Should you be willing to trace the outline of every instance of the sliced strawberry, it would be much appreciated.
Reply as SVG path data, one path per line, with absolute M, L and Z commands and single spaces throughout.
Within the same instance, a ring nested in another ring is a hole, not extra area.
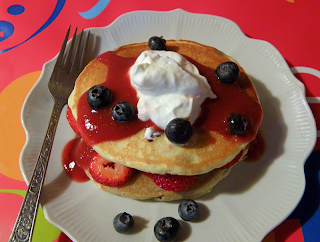
M 77 125 L 77 121 L 75 119 L 69 106 L 68 105 L 66 113 L 66 117 L 70 126 L 77 135 L 81 137 L 80 131 Z
M 225 165 L 219 168 L 215 168 L 218 170 L 226 169 L 231 167 L 237 163 L 240 159 L 242 157 L 243 151 L 241 151 L 234 159 Z
M 192 186 L 196 184 L 198 180 L 198 176 L 197 175 L 191 176 L 173 175 L 169 174 L 162 175 L 143 172 L 144 174 L 152 179 L 156 185 L 163 189 L 167 191 L 172 191 L 176 192 L 185 190 Z
M 112 187 L 118 187 L 124 185 L 133 175 L 135 171 L 135 169 L 124 166 L 107 160 L 103 158 L 98 154 L 95 154 L 91 160 L 89 166 L 89 171 L 93 179 L 97 182 L 104 185 Z

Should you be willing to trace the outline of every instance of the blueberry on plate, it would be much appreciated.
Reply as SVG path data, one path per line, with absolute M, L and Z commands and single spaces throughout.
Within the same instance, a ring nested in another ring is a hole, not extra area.
M 170 141 L 177 144 L 183 144 L 190 140 L 190 139 L 192 136 L 192 127 L 189 121 L 185 119 L 181 118 L 175 118 L 168 123 L 165 129 L 165 133 L 169 141 Z
M 164 217 L 157 222 L 154 227 L 154 232 L 155 236 L 158 240 L 163 242 L 170 241 L 174 241 L 178 236 L 180 232 L 180 224 L 175 218 L 169 217 Z
M 125 212 L 123 213 L 121 213 L 115 216 L 113 220 L 113 225 L 116 231 L 120 233 L 126 233 L 130 231 L 133 227 L 134 225 L 134 221 L 133 217 L 129 214 Z
M 112 94 L 110 90 L 106 87 L 101 85 L 95 85 L 88 90 L 87 95 L 87 101 L 90 107 L 96 110 L 96 109 L 100 109 L 105 107 L 111 102 L 112 98 Z
M 183 220 L 188 221 L 192 221 L 198 218 L 199 214 L 200 214 L 200 210 L 198 205 L 195 201 L 190 199 L 185 199 L 187 200 L 183 200 L 179 205 L 178 210 L 179 215 Z
M 221 63 L 217 68 L 216 67 L 215 74 L 220 81 L 224 83 L 230 84 L 235 83 L 239 75 L 239 68 L 237 64 L 233 62 L 223 62 L 225 63 Z
M 151 37 L 148 41 L 148 45 L 151 50 L 166 50 L 166 41 L 167 40 L 163 39 L 163 36 L 157 37 L 159 36 L 155 36 Z
M 248 124 L 248 121 L 241 115 L 237 113 L 232 113 L 228 118 L 227 120 L 228 126 L 232 133 L 236 135 L 237 135 L 241 134 L 245 132 Z
M 130 121 L 134 119 L 136 115 L 136 110 L 134 106 L 130 103 L 126 102 L 118 102 L 114 107 L 112 111 L 112 115 L 115 121 L 116 120 L 118 122 L 126 122 Z

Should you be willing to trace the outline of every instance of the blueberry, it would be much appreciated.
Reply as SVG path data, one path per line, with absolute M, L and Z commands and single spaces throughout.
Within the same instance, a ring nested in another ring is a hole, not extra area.
M 115 216 L 113 220 L 113 225 L 116 231 L 120 233 L 125 233 L 129 232 L 132 228 L 134 224 L 134 220 L 132 216 L 129 214 L 125 212 L 123 213 L 121 213 Z
M 148 45 L 151 50 L 166 50 L 166 41 L 167 40 L 163 39 L 163 36 L 157 37 L 159 36 L 155 36 L 151 37 L 148 41 Z
M 216 68 L 215 73 L 218 79 L 219 80 L 224 83 L 230 84 L 234 83 L 237 79 L 239 75 L 239 68 L 237 64 L 233 62 L 226 62 L 222 63 Z
M 248 123 L 248 121 L 241 115 L 237 113 L 232 113 L 228 118 L 227 123 L 228 121 L 228 126 L 232 133 L 236 135 L 238 135 L 244 133 L 247 127 Z
M 192 127 L 189 121 L 185 119 L 181 118 L 175 118 L 168 123 L 165 129 L 165 133 L 168 139 L 169 140 L 174 143 L 179 144 L 183 144 L 190 140 L 190 139 L 192 135 Z
M 198 204 L 194 201 L 190 199 L 185 199 L 187 200 L 183 200 L 179 205 L 178 210 L 179 215 L 183 220 L 188 221 L 192 221 L 199 217 L 200 212 Z
M 178 237 L 180 230 L 180 224 L 175 218 L 169 217 L 164 217 L 157 222 L 154 227 L 154 233 L 156 237 L 159 241 L 173 241 Z
M 100 109 L 105 107 L 111 102 L 112 98 L 112 94 L 110 90 L 106 87 L 101 85 L 95 85 L 88 90 L 87 95 L 87 101 L 91 108 L 96 109 Z
M 119 122 L 126 122 L 130 121 L 134 119 L 136 115 L 136 111 L 135 107 L 131 104 L 127 102 L 118 102 L 114 107 L 112 111 L 112 115 L 114 119 L 115 120 Z

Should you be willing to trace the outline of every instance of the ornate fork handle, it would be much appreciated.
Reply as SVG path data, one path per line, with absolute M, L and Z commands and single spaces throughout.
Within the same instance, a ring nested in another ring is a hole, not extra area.
M 49 159 L 52 148 L 53 143 L 56 130 L 60 115 L 63 108 L 66 103 L 66 100 L 55 100 L 53 110 L 50 119 L 48 127 L 41 150 L 37 161 L 25 196 L 18 216 L 14 227 L 8 242 L 18 241 L 20 242 L 31 241 L 32 234 L 33 230 L 38 209 L 40 196 L 44 181 Z

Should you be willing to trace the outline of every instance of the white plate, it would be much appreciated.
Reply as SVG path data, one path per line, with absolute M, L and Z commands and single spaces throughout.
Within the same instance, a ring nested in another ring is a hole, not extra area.
M 266 142 L 266 151 L 259 161 L 251 163 L 243 162 L 234 167 L 229 176 L 218 184 L 212 192 L 198 199 L 202 210 L 201 221 L 194 223 L 181 222 L 183 230 L 179 240 L 202 241 L 261 241 L 265 235 L 285 219 L 292 211 L 300 200 L 305 188 L 304 164 L 316 142 L 316 133 L 315 122 L 305 98 L 304 86 L 294 77 L 281 54 L 269 43 L 246 37 L 235 23 L 227 19 L 215 16 L 189 13 L 179 9 L 168 12 L 138 11 L 124 14 L 107 27 L 90 29 L 99 42 L 97 55 L 122 45 L 138 42 L 144 42 L 154 35 L 162 35 L 167 39 L 185 39 L 216 47 L 239 61 L 252 79 L 258 91 L 264 111 L 264 119 L 260 130 Z M 92 182 L 82 183 L 73 182 L 66 177 L 61 164 L 61 152 L 65 144 L 74 137 L 63 113 L 59 124 L 49 165 L 42 198 L 42 205 L 46 218 L 75 241 L 156 241 L 153 232 L 153 227 L 157 220 L 165 216 L 179 217 L 177 211 L 178 203 L 148 202 L 130 200 L 100 191 Z M 42 75 L 26 99 L 22 112 L 22 122 L 27 134 L 27 141 L 20 157 L 20 166 L 26 182 L 28 182 L 43 140 L 53 103 L 47 91 L 47 85 L 55 60 L 55 58 L 44 65 Z M 129 235 L 117 234 L 112 225 L 113 216 L 125 211 L 134 215 L 136 225 L 134 231 Z

